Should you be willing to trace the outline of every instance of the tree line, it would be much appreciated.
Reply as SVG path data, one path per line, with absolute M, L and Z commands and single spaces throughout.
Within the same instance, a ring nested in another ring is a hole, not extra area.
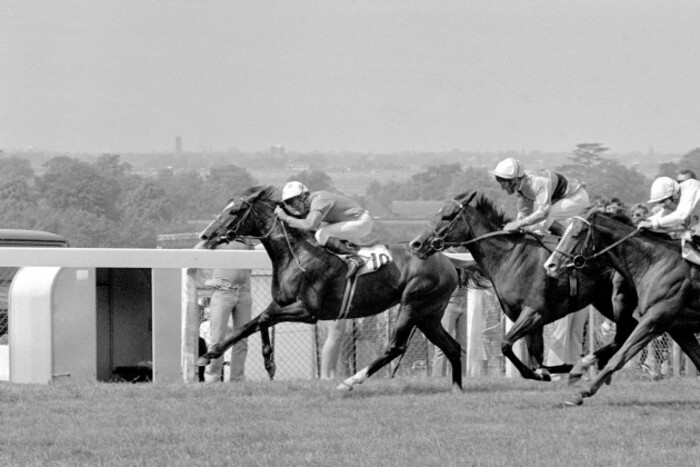
M 190 168 L 177 171 L 170 167 L 162 169 L 154 176 L 146 176 L 135 173 L 131 165 L 121 160 L 119 154 L 103 154 L 91 162 L 66 156 L 53 157 L 35 171 L 29 160 L 18 156 L 0 156 L 0 227 L 43 230 L 63 235 L 76 247 L 154 248 L 158 234 L 195 231 L 191 221 L 212 219 L 235 193 L 259 183 L 246 168 L 231 164 L 224 164 L 205 169 Z M 405 181 L 371 182 L 358 200 L 366 206 L 380 206 L 390 212 L 392 202 L 398 200 L 443 200 L 468 190 L 478 190 L 502 205 L 509 214 L 514 214 L 515 198 L 504 195 L 485 167 L 463 167 L 459 162 L 428 167 Z M 565 164 L 558 167 L 545 167 L 585 182 L 590 196 L 616 197 L 629 204 L 646 201 L 651 180 L 635 169 L 605 157 L 606 148 L 599 143 L 577 145 Z M 330 176 L 320 169 L 299 172 L 290 178 L 302 181 L 312 190 L 340 191 Z M 700 147 L 682 156 L 679 161 L 659 164 L 659 174 L 674 177 L 680 169 L 691 169 L 700 175 Z M 400 237 L 401 233 L 379 229 L 387 241 L 408 240 Z

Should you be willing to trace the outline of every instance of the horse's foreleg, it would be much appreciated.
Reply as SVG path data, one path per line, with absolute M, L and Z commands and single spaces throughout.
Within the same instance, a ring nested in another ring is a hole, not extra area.
M 254 318 L 246 324 L 242 326 L 240 330 L 224 340 L 211 346 L 210 350 L 198 359 L 198 366 L 204 366 L 208 364 L 210 359 L 219 357 L 230 347 L 239 341 L 261 330 L 263 327 L 268 328 L 280 322 L 295 322 L 316 323 L 316 318 L 309 313 L 301 301 L 298 301 L 286 306 L 281 307 L 274 302 L 269 305 L 264 312 Z
M 274 359 L 274 351 L 272 346 L 269 332 L 269 328 L 266 326 L 260 326 L 260 330 L 262 346 L 262 353 L 264 362 L 264 366 L 269 376 L 270 380 L 273 380 L 276 371 L 276 367 Z
M 611 378 L 612 374 L 620 369 L 633 357 L 655 338 L 662 334 L 665 330 L 657 325 L 665 320 L 656 315 L 648 312 L 647 313 L 625 342 L 591 383 L 588 388 L 582 390 L 575 395 L 573 399 L 566 401 L 566 405 L 581 405 L 584 398 L 592 397 L 609 378 Z
M 424 320 L 417 326 L 421 330 L 428 340 L 441 349 L 451 365 L 452 371 L 452 380 L 453 392 L 457 393 L 462 392 L 462 375 L 461 354 L 462 352 L 460 344 L 454 339 L 442 325 L 439 319 L 434 320 Z
M 389 346 L 385 351 L 383 355 L 376 359 L 367 366 L 354 375 L 348 378 L 338 385 L 337 389 L 343 391 L 351 391 L 355 385 L 363 383 L 373 374 L 388 363 L 406 351 L 406 347 L 412 330 L 414 326 L 406 316 L 408 314 L 399 310 L 399 313 L 391 341 Z
M 541 381 L 550 381 L 551 379 L 547 373 L 539 374 L 534 371 L 523 363 L 515 354 L 512 349 L 515 342 L 536 330 L 542 329 L 542 319 L 540 314 L 535 312 L 535 310 L 529 307 L 524 307 L 515 323 L 504 337 L 501 346 L 502 353 L 516 368 L 525 379 L 531 379 Z

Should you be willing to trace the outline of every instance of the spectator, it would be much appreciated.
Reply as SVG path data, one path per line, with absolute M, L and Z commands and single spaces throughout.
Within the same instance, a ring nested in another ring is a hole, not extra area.
M 611 214 L 619 214 L 624 212 L 625 210 L 624 204 L 622 202 L 619 198 L 613 197 L 607 204 L 605 207 L 605 212 Z
M 209 349 L 214 344 L 222 341 L 229 335 L 239 329 L 251 319 L 252 305 L 250 269 L 230 269 L 218 268 L 213 270 L 211 278 L 204 280 L 204 285 L 214 289 L 212 293 L 209 305 Z M 245 363 L 247 352 L 247 339 L 243 339 L 231 347 L 230 368 L 230 381 L 240 381 L 244 380 Z M 224 356 L 212 360 L 206 367 L 204 377 L 206 383 L 222 382 Z M 252 250 L 252 246 L 246 242 L 237 240 L 221 246 L 217 249 L 238 250 Z
M 442 325 L 453 338 L 458 339 L 458 329 L 462 328 L 466 330 L 467 294 L 468 290 L 465 276 L 460 269 L 457 269 L 459 280 L 458 284 L 451 296 L 448 304 L 445 310 L 441 323 Z M 435 351 L 432 364 L 432 377 L 442 377 L 447 376 L 447 361 L 441 349 L 435 347 Z M 456 253 L 458 251 L 451 251 Z
M 599 195 L 595 195 L 592 199 L 590 204 L 598 211 L 605 212 L 605 209 L 609 202 L 609 201 L 606 197 Z
M 637 203 L 632 206 L 629 211 L 632 222 L 636 225 L 641 221 L 647 219 L 651 214 L 649 209 L 646 205 L 641 203 Z
M 339 358 L 341 353 L 343 340 L 349 329 L 353 320 L 349 319 L 340 319 L 333 321 L 324 321 L 327 331 L 327 335 L 322 348 L 320 357 L 321 361 L 321 374 L 320 376 L 322 380 L 329 380 L 334 379 L 339 376 L 338 369 Z
M 680 170 L 676 178 L 676 182 L 681 183 L 687 180 L 692 179 L 697 179 L 697 178 L 694 171 L 687 169 L 682 169 L 684 170 Z

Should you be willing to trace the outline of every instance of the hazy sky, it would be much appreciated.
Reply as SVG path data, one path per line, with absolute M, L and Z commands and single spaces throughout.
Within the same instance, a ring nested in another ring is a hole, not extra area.
M 700 146 L 700 11 L 699 1 L 429 0 L 276 1 L 254 0 L 0 0 L 0 149 L 32 147 L 75 152 L 128 152 L 173 150 L 175 136 L 181 135 L 185 150 L 263 149 L 278 143 L 293 151 L 343 151 L 393 152 L 403 150 L 520 150 L 569 151 L 580 142 L 601 142 L 616 152 L 656 150 L 683 153 Z

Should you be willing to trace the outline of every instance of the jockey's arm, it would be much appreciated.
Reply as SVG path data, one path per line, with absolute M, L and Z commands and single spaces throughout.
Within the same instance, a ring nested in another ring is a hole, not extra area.
M 685 189 L 681 194 L 676 210 L 667 215 L 656 218 L 652 217 L 650 220 L 654 229 L 671 227 L 679 225 L 689 218 L 700 200 L 700 190 L 693 186 L 692 187 Z
M 529 201 L 528 210 L 520 209 L 517 222 L 519 228 L 520 228 L 535 224 L 546 219 L 549 213 L 551 206 L 551 197 L 548 190 L 538 190 L 535 201 L 526 200 L 523 198 L 518 198 L 524 202 Z
M 303 230 L 317 230 L 320 226 L 322 222 L 323 218 L 323 213 L 317 210 L 313 210 L 308 214 L 306 218 L 300 219 L 289 216 L 283 220 L 291 227 Z

